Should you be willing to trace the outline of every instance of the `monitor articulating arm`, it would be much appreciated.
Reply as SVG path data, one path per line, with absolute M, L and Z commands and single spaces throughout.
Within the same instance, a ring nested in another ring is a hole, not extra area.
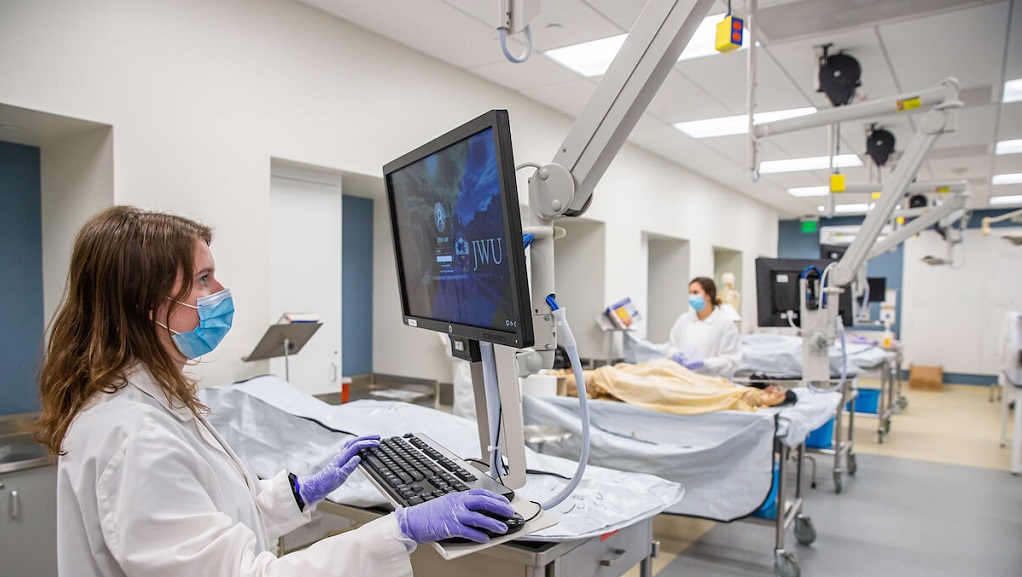
M 554 294 L 553 221 L 558 218 L 579 216 L 588 209 L 595 187 L 688 44 L 697 28 L 714 4 L 714 0 L 649 0 L 609 68 L 550 163 L 538 168 L 529 179 L 530 226 L 524 231 L 535 236 L 530 248 L 531 292 L 536 350 L 543 355 L 545 366 L 551 366 L 556 342 L 554 319 L 544 304 L 548 295 Z
M 856 273 L 869 259 L 870 252 L 909 186 L 938 138 L 942 135 L 957 129 L 957 110 L 963 106 L 958 98 L 959 84 L 955 78 L 947 78 L 940 86 L 918 93 L 910 93 L 890 98 L 828 109 L 807 116 L 754 125 L 752 135 L 754 141 L 773 135 L 846 121 L 871 119 L 881 115 L 920 108 L 929 107 L 920 120 L 918 130 L 906 148 L 894 171 L 884 184 L 875 208 L 868 214 L 855 240 L 829 274 L 830 287 L 842 287 L 848 285 L 855 279 Z
M 960 211 L 964 211 L 966 203 L 970 195 L 967 191 L 953 194 L 938 206 L 933 207 L 887 236 L 882 240 L 876 241 L 869 251 L 867 261 L 894 250 L 901 244 L 910 238 Z
M 958 97 L 960 84 L 953 78 L 947 78 L 940 86 L 921 92 L 823 110 L 807 116 L 753 125 L 750 135 L 753 152 L 753 174 L 756 178 L 755 150 L 758 140 L 773 135 L 854 120 L 869 120 L 882 115 L 916 109 L 925 110 L 916 132 L 891 175 L 885 182 L 875 207 L 867 216 L 853 242 L 839 261 L 827 267 L 820 277 L 801 278 L 801 327 L 803 339 L 803 382 L 809 386 L 830 382 L 829 346 L 836 340 L 839 330 L 837 319 L 840 293 L 860 275 L 875 247 L 885 225 L 889 221 L 939 136 L 957 129 L 957 110 L 963 106 Z M 807 299 L 807 294 L 816 295 L 816 299 Z

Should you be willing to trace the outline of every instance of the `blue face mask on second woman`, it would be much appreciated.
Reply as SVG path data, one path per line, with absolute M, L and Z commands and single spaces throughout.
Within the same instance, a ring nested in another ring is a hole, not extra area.
M 180 302 L 181 305 L 197 309 L 200 321 L 198 326 L 190 332 L 178 332 L 158 322 L 156 323 L 174 333 L 172 339 L 183 355 L 190 359 L 195 359 L 213 351 L 231 329 L 235 309 L 230 289 L 224 289 L 216 293 L 197 299 L 195 306 Z
M 704 299 L 702 295 L 689 295 L 689 301 L 690 305 L 696 312 L 702 311 L 706 304 Z

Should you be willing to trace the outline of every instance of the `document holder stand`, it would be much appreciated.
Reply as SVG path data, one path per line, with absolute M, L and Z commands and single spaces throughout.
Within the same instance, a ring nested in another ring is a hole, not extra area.
M 285 378 L 289 383 L 289 356 L 299 352 L 318 329 L 323 325 L 319 322 L 314 323 L 303 323 L 275 324 L 270 326 L 252 352 L 246 357 L 241 358 L 245 362 L 250 362 L 283 356 L 285 361 Z

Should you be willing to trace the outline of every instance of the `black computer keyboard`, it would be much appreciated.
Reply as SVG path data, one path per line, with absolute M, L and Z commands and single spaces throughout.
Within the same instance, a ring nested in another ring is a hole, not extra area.
M 447 493 L 482 488 L 506 496 L 510 501 L 514 496 L 514 492 L 493 480 L 450 452 L 424 434 L 407 433 L 402 437 L 391 437 L 382 439 L 379 447 L 361 451 L 361 469 L 396 505 L 411 506 L 440 497 Z

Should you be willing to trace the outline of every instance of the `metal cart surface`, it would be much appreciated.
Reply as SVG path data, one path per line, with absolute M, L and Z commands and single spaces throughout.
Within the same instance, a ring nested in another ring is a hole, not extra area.
M 494 546 L 464 557 L 448 561 L 443 559 L 432 547 L 421 546 L 410 556 L 415 576 L 474 577 L 484 574 L 488 577 L 619 577 L 639 564 L 641 577 L 652 577 L 652 559 L 658 552 L 660 544 L 653 539 L 653 517 L 649 516 L 617 531 L 585 539 L 554 542 L 514 541 Z M 389 512 L 381 508 L 361 508 L 324 501 L 316 507 L 321 515 L 350 520 L 347 530 L 369 522 Z M 284 537 L 283 550 L 288 552 L 340 531 L 328 527 L 334 523 L 320 523 L 322 529 L 319 535 L 297 539 Z

